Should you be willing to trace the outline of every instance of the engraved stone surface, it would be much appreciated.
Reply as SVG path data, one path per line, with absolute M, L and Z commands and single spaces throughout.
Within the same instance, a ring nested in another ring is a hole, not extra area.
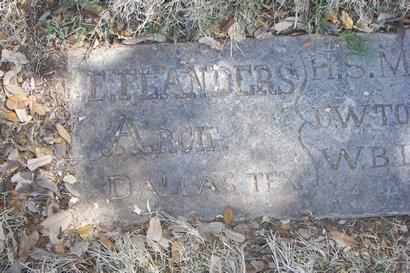
M 366 57 L 350 55 L 340 40 L 330 37 L 321 38 L 308 47 L 304 47 L 307 36 L 275 38 L 263 41 L 249 40 L 219 52 L 201 44 L 156 44 L 93 50 L 87 60 L 83 58 L 84 51 L 71 51 L 69 58 L 69 70 L 72 76 L 70 92 L 72 113 L 76 120 L 73 132 L 73 151 L 82 195 L 78 208 L 81 217 L 98 220 L 140 221 L 144 217 L 134 212 L 161 209 L 175 216 L 214 218 L 227 207 L 232 207 L 236 219 L 252 218 L 264 215 L 280 218 L 298 218 L 308 215 L 316 218 L 408 214 L 410 208 L 410 32 L 404 36 L 379 34 L 361 36 L 369 46 Z

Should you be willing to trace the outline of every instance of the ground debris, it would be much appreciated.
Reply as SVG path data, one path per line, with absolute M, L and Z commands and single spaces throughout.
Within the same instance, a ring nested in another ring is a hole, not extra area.
M 48 155 L 44 155 L 34 159 L 29 159 L 27 162 L 27 168 L 32 171 L 37 169 L 38 168 L 46 165 L 51 163 L 52 159 L 53 159 L 52 156 Z
M 181 272 L 322 272 L 410 272 L 410 242 L 408 229 L 410 222 L 409 216 L 362 219 L 296 221 L 282 223 L 265 217 L 263 221 L 236 221 L 233 228 L 234 213 L 226 210 L 222 219 L 209 222 L 189 221 L 160 213 L 150 219 L 146 235 L 142 226 L 138 225 L 122 234 L 113 225 L 102 230 L 87 222 L 72 227 L 71 205 L 77 196 L 75 170 L 65 159 L 70 152 L 71 135 L 67 129 L 73 128 L 67 111 L 69 105 L 64 92 L 57 93 L 54 83 L 65 69 L 64 56 L 68 48 L 83 46 L 91 50 L 106 45 L 133 44 L 172 41 L 198 41 L 216 50 L 222 50 L 228 39 L 241 45 L 245 38 L 267 39 L 277 35 L 311 33 L 311 37 L 305 43 L 306 50 L 320 40 L 320 33 L 368 32 L 385 31 L 394 32 L 401 26 L 406 29 L 410 28 L 410 13 L 404 0 L 387 4 L 375 1 L 364 6 L 358 1 L 341 6 L 331 1 L 283 2 L 261 1 L 255 4 L 250 1 L 178 1 L 127 1 L 111 0 L 105 5 L 83 1 L 60 2 L 51 0 L 35 2 L 5 0 L 0 5 L 1 83 L 1 122 L 2 142 L 0 166 L 0 184 L 4 189 L 0 203 L 0 268 L 7 272 L 31 271 L 36 272 Z M 141 209 L 134 207 L 135 213 L 142 217 Z
M 153 241 L 158 242 L 161 240 L 162 236 L 162 231 L 161 222 L 159 218 L 158 217 L 154 217 L 150 219 L 149 223 L 149 227 L 147 231 L 147 235 L 146 238 L 148 242 Z
M 67 130 L 60 124 L 56 124 L 56 128 L 58 132 L 58 133 L 66 142 L 70 143 L 71 141 L 71 136 Z

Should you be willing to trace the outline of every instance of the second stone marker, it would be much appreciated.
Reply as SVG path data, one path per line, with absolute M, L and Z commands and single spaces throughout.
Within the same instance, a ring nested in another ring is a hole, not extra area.
M 73 76 L 71 88 L 72 114 L 76 117 L 73 145 L 83 197 L 80 205 L 82 216 L 99 220 L 139 221 L 142 217 L 131 211 L 137 206 L 143 211 L 160 208 L 174 215 L 194 216 L 209 219 L 221 213 L 228 206 L 233 208 L 236 219 L 266 215 L 281 218 L 299 218 L 306 215 L 318 218 L 405 214 L 410 212 L 410 141 L 409 137 L 410 107 L 409 32 L 403 37 L 392 35 L 362 35 L 367 57 L 351 55 L 339 40 L 330 37 L 318 39 L 308 48 L 303 46 L 308 36 L 290 37 L 277 37 L 266 41 L 246 40 L 231 52 L 227 49 L 219 52 L 200 44 L 158 44 L 95 50 L 85 62 L 82 58 L 83 51 L 72 51 L 69 57 L 69 69 Z

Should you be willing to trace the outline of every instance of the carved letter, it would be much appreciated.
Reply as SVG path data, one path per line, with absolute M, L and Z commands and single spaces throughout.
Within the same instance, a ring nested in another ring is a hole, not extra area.
M 127 76 L 133 75 L 133 73 L 127 72 L 119 72 L 118 74 L 120 77 L 120 94 L 119 99 L 122 100 L 130 100 L 132 96 L 128 95 L 128 83 Z
M 402 145 L 398 145 L 396 146 L 400 147 L 400 152 L 402 161 L 400 165 L 401 166 L 410 166 L 410 162 L 407 162 L 406 158 L 405 149 L 406 146 L 409 146 L 409 144 L 406 144 Z
M 257 89 L 258 90 L 257 94 L 260 95 L 266 95 L 267 91 L 272 94 L 275 95 L 277 94 L 277 91 L 273 89 L 273 86 L 271 81 L 272 75 L 269 67 L 264 65 L 260 66 L 255 66 L 254 69 L 256 71 Z M 261 74 L 262 70 L 266 75 L 264 79 L 263 79 Z M 263 88 L 264 85 L 266 85 L 266 89 Z
M 180 130 L 178 140 L 178 145 L 180 150 L 185 153 L 189 153 L 192 149 L 193 145 L 193 136 L 192 129 L 190 128 L 182 128 L 184 129 Z M 188 143 L 188 145 L 187 145 L 184 143 L 185 139 Z M 186 137 L 183 136 L 185 135 Z
M 168 189 L 168 179 L 166 175 L 166 173 L 163 173 L 162 179 L 161 183 L 162 181 L 163 192 L 163 196 L 177 196 L 177 194 L 169 194 Z
M 383 167 L 385 167 L 389 165 L 389 159 L 386 155 L 387 152 L 385 148 L 381 147 L 373 146 L 374 147 L 369 147 L 371 148 L 372 162 L 373 163 L 372 168 Z M 383 160 L 383 162 L 378 164 L 377 161 L 378 158 Z M 377 149 L 382 151 L 378 154 L 376 154 Z
M 207 87 L 206 82 L 205 71 L 206 73 L 206 67 L 201 66 L 197 68 L 200 73 L 201 79 L 199 82 L 203 82 L 202 83 L 200 91 L 200 97 L 207 97 L 206 90 Z
M 218 97 L 227 96 L 231 94 L 232 92 L 232 79 L 231 74 L 229 70 L 224 68 L 219 68 L 215 70 L 214 71 L 214 91 L 211 92 L 211 96 L 214 97 Z M 227 88 L 225 89 L 222 88 L 222 83 L 227 83 Z M 220 72 L 221 73 L 225 75 L 225 79 L 223 81 L 221 78 Z
M 92 101 L 103 101 L 108 99 L 108 93 L 106 89 L 102 90 L 104 91 L 99 91 L 100 88 L 102 88 L 102 84 L 105 80 L 105 73 L 103 72 L 93 72 L 89 74 L 90 76 L 90 93 L 89 100 Z M 99 80 L 97 80 L 97 76 L 98 77 L 102 78 Z M 96 88 L 98 84 L 99 88 Z
M 263 173 L 246 173 L 245 175 L 248 177 L 252 177 L 252 190 L 253 192 L 257 192 L 259 191 L 258 182 L 258 177 L 263 177 Z
M 351 169 L 355 169 L 357 166 L 357 162 L 361 152 L 364 147 L 357 147 L 357 150 L 356 155 L 354 160 L 351 160 L 346 150 L 342 148 L 339 153 L 336 163 L 334 163 L 330 157 L 327 152 L 328 149 L 320 149 L 319 151 L 323 154 L 329 165 L 333 170 L 337 171 L 341 162 L 342 158 L 343 157 L 348 164 L 348 165 Z
M 243 76 L 242 78 L 241 72 L 247 72 L 251 77 L 252 75 L 252 70 L 250 65 L 246 66 L 238 66 L 236 69 L 236 87 L 238 96 L 250 95 L 254 95 L 255 94 L 254 87 L 253 85 L 250 85 L 250 90 L 246 92 L 243 91 L 241 86 L 243 81 Z
M 368 105 L 364 105 L 364 108 L 360 118 L 357 115 L 353 110 L 351 106 L 348 107 L 348 113 L 346 119 L 344 120 L 341 115 L 337 106 L 335 107 L 331 107 L 334 111 L 336 114 L 339 120 L 342 125 L 342 128 L 346 128 L 348 123 L 351 117 L 353 120 L 356 126 L 356 127 L 360 127 L 362 125 L 363 119 L 365 115 Z
M 175 69 L 171 69 L 173 68 L 169 69 L 165 82 L 164 86 L 163 91 L 160 95 L 161 100 L 162 99 L 166 99 L 169 97 L 168 96 L 167 92 L 170 87 L 170 85 L 173 85 L 176 92 L 175 98 L 186 98 L 187 96 L 188 95 L 184 93 L 182 86 L 177 76 Z
M 156 153 L 162 153 L 165 151 L 163 145 L 164 144 L 166 144 L 169 152 L 172 153 L 176 152 L 176 150 L 172 142 L 173 136 L 172 132 L 166 129 L 161 129 L 157 131 L 157 148 Z
M 211 132 L 210 131 L 214 128 L 211 126 L 209 127 L 199 127 L 195 128 L 195 129 L 197 133 L 198 144 L 196 149 L 198 152 L 209 151 L 215 151 L 215 149 L 211 134 Z M 203 142 L 203 138 L 206 138 L 206 148 L 203 143 Z
M 395 118 L 398 123 L 402 125 L 407 125 L 409 122 L 409 112 L 407 106 L 404 104 L 397 104 L 395 107 Z M 401 119 L 400 116 L 400 109 L 401 107 L 404 111 L 404 119 Z
M 353 64 L 351 64 L 347 62 L 346 61 L 345 65 L 353 70 L 356 70 L 360 73 L 357 75 L 353 75 L 348 73 L 350 72 L 347 72 L 347 77 L 354 79 L 359 79 L 363 77 L 365 73 L 365 71 L 363 67 L 359 65 Z
M 149 70 L 147 69 L 143 70 L 138 71 L 141 81 L 141 99 L 143 100 L 147 100 L 154 99 L 158 98 L 158 91 L 156 87 L 155 90 L 154 94 L 148 94 L 148 88 L 147 75 L 149 74 Z
M 207 188 L 211 189 L 212 192 L 216 194 L 219 194 L 219 190 L 216 187 L 213 181 L 210 177 L 205 177 L 202 181 L 198 194 L 199 196 L 203 191 L 205 187 L 205 189 Z
M 275 181 L 278 180 L 279 180 L 279 174 L 275 172 L 269 172 L 267 173 L 266 174 L 267 181 L 268 187 L 268 189 L 278 189 L 278 187 L 279 181 Z
M 154 186 L 151 182 L 150 180 L 145 180 L 143 184 L 138 191 L 138 199 L 140 199 L 144 191 L 149 192 L 155 195 L 157 195 L 157 192 Z
M 313 80 L 319 80 L 319 78 L 317 76 L 317 69 L 320 68 L 326 68 L 327 66 L 329 74 L 328 79 L 335 79 L 333 75 L 332 68 L 332 63 L 330 54 L 326 54 L 326 62 L 318 63 L 315 62 L 317 61 L 313 58 L 311 58 L 312 67 L 313 73 Z
M 392 105 L 393 104 L 376 104 L 374 107 L 376 113 L 377 113 L 379 108 L 380 110 L 381 108 L 382 120 L 381 126 L 386 126 L 387 124 L 386 110 L 384 109 L 388 108 L 391 112 L 393 110 Z
M 399 66 L 401 58 L 402 59 L 402 63 L 404 68 L 404 72 L 403 76 L 409 76 L 409 65 L 406 57 L 405 50 L 401 50 L 397 61 L 394 67 L 393 66 L 389 60 L 387 58 L 385 53 L 381 51 L 382 52 L 379 52 L 380 63 L 381 73 L 381 77 L 385 77 L 384 63 L 385 62 L 394 76 L 396 76 Z
M 125 151 L 123 147 L 119 145 L 119 140 L 120 142 L 121 137 L 131 137 L 133 145 L 133 150 L 129 153 L 133 154 L 137 154 L 141 151 L 144 153 L 148 154 L 152 152 L 151 147 L 143 147 L 141 137 L 137 130 L 136 130 L 131 126 L 126 118 L 121 118 L 121 120 L 117 130 L 116 129 L 115 138 L 112 146 L 110 149 L 104 148 L 102 152 L 102 155 L 107 157 L 112 155 L 113 153 L 118 156 L 123 155 L 124 151 Z
M 126 198 L 127 197 L 131 195 L 129 179 L 127 177 L 123 176 L 110 176 L 109 179 L 109 184 L 110 192 L 109 199 L 113 200 Z
M 283 69 L 287 69 L 288 70 L 290 74 L 294 75 L 295 71 L 292 66 L 292 64 L 281 64 L 277 69 L 276 73 L 279 79 L 280 79 L 288 84 L 289 86 L 288 90 L 286 91 L 281 90 L 280 86 L 278 86 L 278 93 L 281 94 L 293 94 L 293 93 L 295 89 L 295 85 L 292 81 L 292 80 L 285 78 L 285 76 L 283 74 Z
M 189 78 L 189 91 L 185 96 L 189 98 L 194 98 L 196 94 L 195 94 L 194 90 L 194 86 L 195 86 L 199 89 L 199 93 L 202 98 L 205 93 L 205 90 L 198 76 L 195 71 L 194 67 L 189 67 L 186 69 L 181 71 L 181 73 L 186 73 Z

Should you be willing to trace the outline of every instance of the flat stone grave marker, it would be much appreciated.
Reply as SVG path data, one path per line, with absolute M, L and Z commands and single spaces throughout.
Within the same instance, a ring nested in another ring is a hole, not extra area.
M 231 207 L 237 220 L 265 215 L 285 219 L 296 219 L 307 215 L 315 218 L 334 217 L 353 217 L 406 214 L 410 212 L 410 32 L 404 35 L 388 34 L 360 35 L 365 57 L 351 54 L 339 37 L 316 38 L 310 46 L 303 46 L 309 36 L 279 37 L 261 41 L 249 39 L 219 51 L 199 43 L 155 44 L 96 49 L 85 59 L 83 50 L 74 50 L 69 55 L 71 109 L 75 122 L 73 133 L 73 154 L 82 195 L 78 207 L 78 213 L 87 218 L 104 221 L 139 221 L 147 211 L 160 209 L 173 215 L 211 219 Z

